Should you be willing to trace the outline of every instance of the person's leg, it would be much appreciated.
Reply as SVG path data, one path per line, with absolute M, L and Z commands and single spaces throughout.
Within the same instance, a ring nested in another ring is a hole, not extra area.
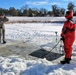
M 3 36 L 3 43 L 6 43 L 5 38 L 5 28 L 4 25 L 2 30 Z
M 62 64 L 68 63 L 69 64 L 71 59 L 72 51 L 72 47 L 74 40 L 75 39 L 70 38 L 66 38 L 64 42 L 64 47 L 65 57 L 63 61 L 61 61 L 61 65 Z
M 1 42 L 1 28 L 0 30 L 0 44 Z
M 73 38 L 67 38 L 69 39 L 65 40 L 65 57 L 67 58 L 71 58 L 72 52 L 72 47 L 74 40 Z

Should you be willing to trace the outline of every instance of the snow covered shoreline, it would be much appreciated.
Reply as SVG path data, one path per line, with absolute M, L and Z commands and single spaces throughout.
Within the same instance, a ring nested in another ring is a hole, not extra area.
M 61 17 L 8 17 L 9 19 L 9 23 L 56 23 L 61 22 L 61 23 L 65 21 L 65 18 L 63 17 L 59 18 Z
M 7 17 L 9 18 L 9 22 L 7 23 L 63 23 L 65 21 L 65 17 Z M 76 24 L 76 17 L 74 17 L 75 22 Z

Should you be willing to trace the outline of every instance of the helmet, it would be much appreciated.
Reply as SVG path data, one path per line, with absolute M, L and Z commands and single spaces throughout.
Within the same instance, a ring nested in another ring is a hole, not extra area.
M 66 19 L 70 19 L 73 18 L 73 11 L 67 11 L 65 17 Z

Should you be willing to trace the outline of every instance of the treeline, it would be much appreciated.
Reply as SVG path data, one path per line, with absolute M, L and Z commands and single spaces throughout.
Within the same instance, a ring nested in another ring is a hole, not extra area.
M 50 11 L 46 10 L 48 9 L 42 8 L 39 9 L 35 8 L 30 8 L 26 5 L 24 6 L 19 9 L 15 9 L 14 7 L 9 7 L 11 8 L 7 9 L 0 8 L 0 13 L 3 13 L 8 16 L 26 16 L 30 17 L 37 16 L 64 16 L 65 12 L 65 9 L 64 8 L 60 8 L 56 5 L 52 5 L 52 10 Z M 73 9 L 74 13 L 74 16 L 76 16 L 76 12 L 75 8 L 74 10 L 75 6 L 71 1 L 69 4 L 68 2 L 67 8 L 69 9 Z

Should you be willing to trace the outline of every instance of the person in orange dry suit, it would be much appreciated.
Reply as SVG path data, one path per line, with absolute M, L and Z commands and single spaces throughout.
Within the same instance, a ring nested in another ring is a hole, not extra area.
M 61 40 L 63 41 L 64 47 L 65 56 L 64 60 L 60 61 L 62 65 L 63 64 L 67 64 L 65 63 L 69 64 L 71 59 L 72 53 L 72 46 L 75 40 L 75 34 L 76 24 L 74 24 L 72 18 L 73 20 L 73 12 L 74 11 L 70 10 L 68 12 L 67 10 L 65 17 L 67 20 L 66 20 L 62 29 L 61 36 Z

